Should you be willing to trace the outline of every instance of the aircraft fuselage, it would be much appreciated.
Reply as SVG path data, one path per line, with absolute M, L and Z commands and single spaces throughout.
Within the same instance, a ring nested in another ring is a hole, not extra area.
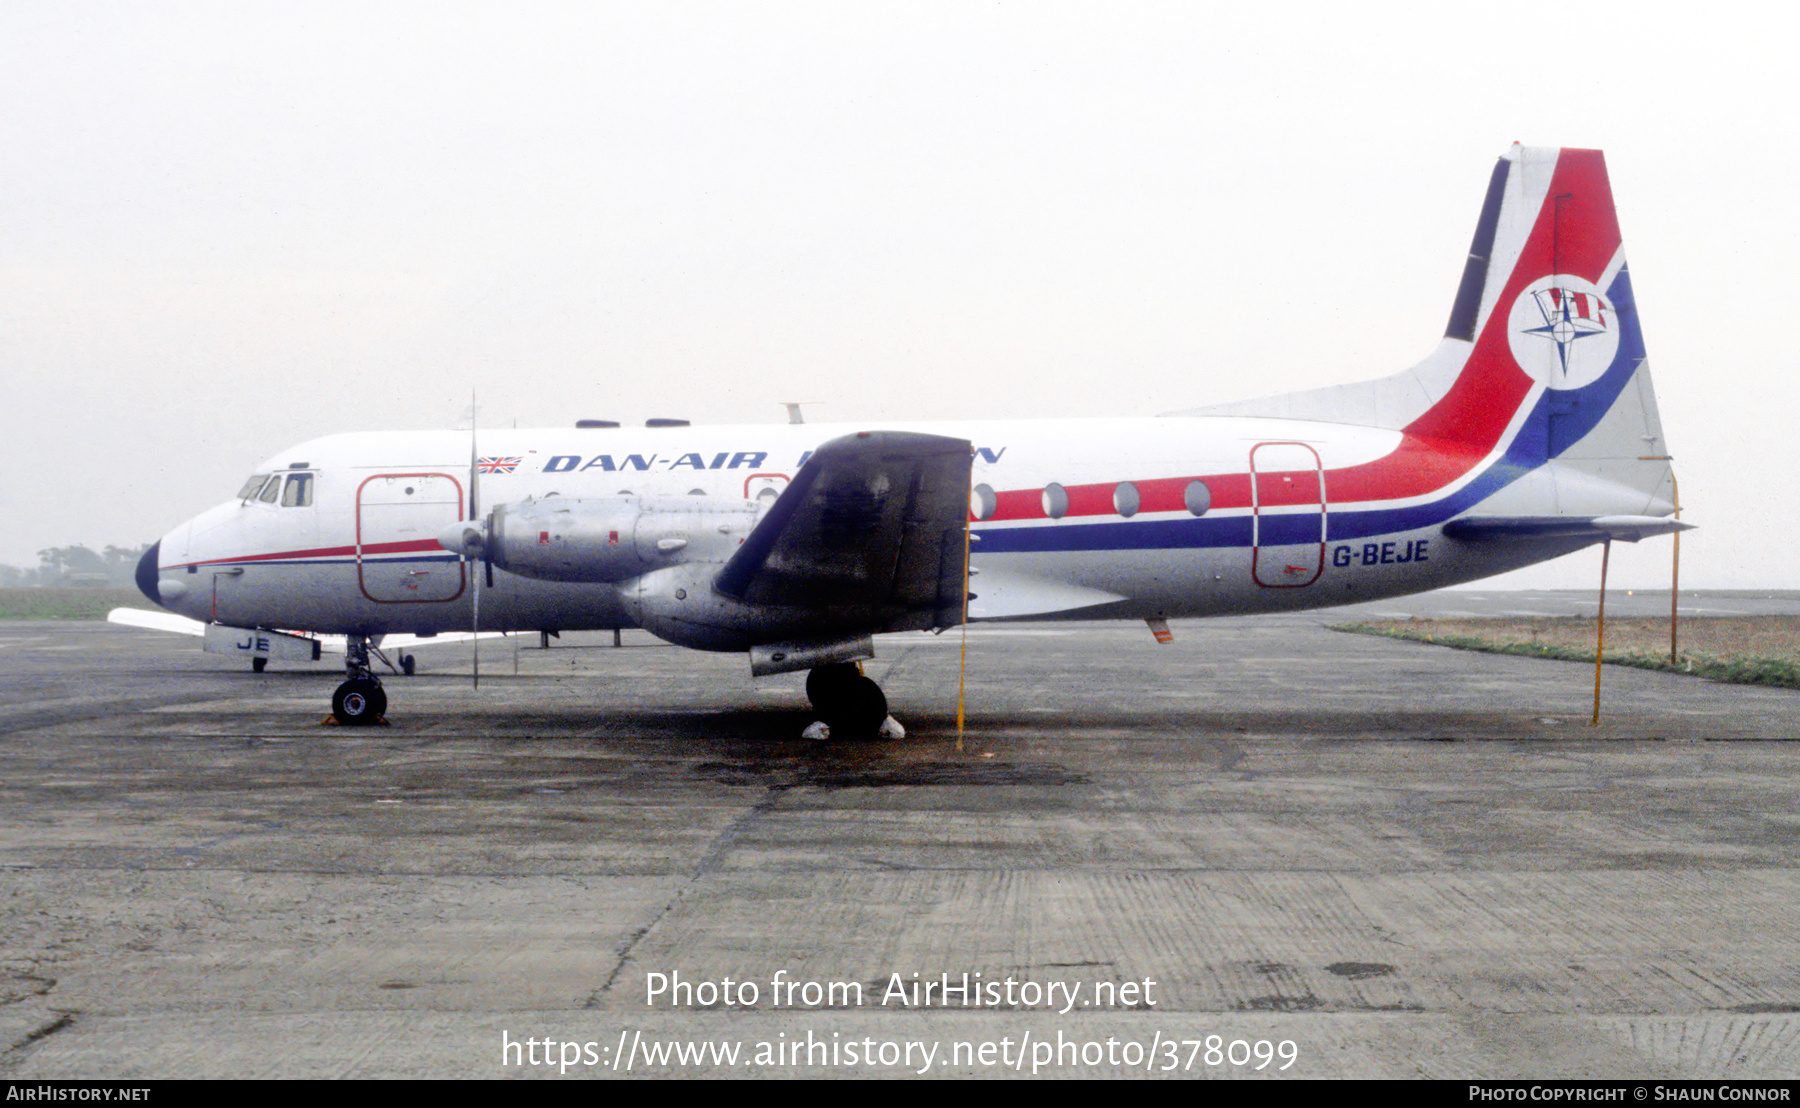
M 1441 525 L 1467 507 L 1465 491 L 1479 472 L 1493 476 L 1493 459 L 1424 457 L 1399 431 L 1302 420 L 1175 417 L 1109 420 L 981 421 L 904 427 L 973 443 L 971 620 L 1192 617 L 1326 606 L 1422 591 L 1488 576 L 1592 542 L 1562 539 L 1496 549 L 1447 538 Z M 470 517 L 471 466 L 466 432 L 333 435 L 281 452 L 255 470 L 266 481 L 165 535 L 159 544 L 161 599 L 171 610 L 205 621 L 332 633 L 430 633 L 471 630 L 478 560 L 452 554 L 437 542 L 441 530 Z M 765 506 L 781 493 L 817 444 L 856 429 L 828 424 L 716 427 L 496 430 L 478 436 L 478 508 L 533 499 L 689 497 L 697 503 Z M 480 630 L 572 630 L 635 625 L 618 583 L 537 580 L 496 569 L 481 591 Z M 1388 483 L 1431 469 L 1427 496 L 1370 495 L 1370 471 L 1382 469 Z M 1644 512 L 1645 496 L 1619 485 L 1615 503 L 1594 506 L 1596 514 Z M 662 536 L 630 534 L 620 543 L 654 543 Z

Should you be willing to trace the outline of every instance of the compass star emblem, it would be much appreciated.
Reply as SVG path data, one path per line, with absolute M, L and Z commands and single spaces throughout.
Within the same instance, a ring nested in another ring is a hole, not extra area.
M 1554 391 L 1580 390 L 1602 378 L 1618 359 L 1623 327 L 1613 300 L 1591 281 L 1577 274 L 1545 274 L 1519 291 L 1506 313 L 1506 339 L 1516 365 L 1537 383 Z
M 1521 333 L 1541 336 L 1555 343 L 1562 377 L 1568 377 L 1571 348 L 1579 340 L 1608 334 L 1607 317 L 1611 308 L 1599 294 L 1555 285 L 1532 292 L 1532 298 L 1543 318 L 1543 326 L 1523 328 Z

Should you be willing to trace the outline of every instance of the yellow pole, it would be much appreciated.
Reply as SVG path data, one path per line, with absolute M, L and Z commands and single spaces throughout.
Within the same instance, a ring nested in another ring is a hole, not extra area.
M 968 514 L 965 518 L 964 551 L 964 573 L 962 579 L 962 619 L 960 631 L 959 686 L 957 721 L 957 752 L 962 753 L 965 721 L 967 634 L 970 585 L 970 554 L 973 508 L 973 468 L 971 464 L 969 483 Z
M 1611 542 L 1610 537 L 1604 542 L 1597 624 L 1597 637 L 1593 710 L 1590 726 L 1598 726 L 1600 714 L 1601 688 L 1601 672 L 1604 642 L 1604 608 L 1606 592 L 1606 581 Z
M 1678 617 L 1679 561 L 1680 531 L 1676 531 L 1673 536 L 1673 551 L 1671 592 L 1670 661 L 1672 665 L 1677 664 L 1678 654 Z M 1679 522 L 1679 496 L 1678 485 L 1671 471 L 1671 481 L 1674 504 L 1674 518 Z

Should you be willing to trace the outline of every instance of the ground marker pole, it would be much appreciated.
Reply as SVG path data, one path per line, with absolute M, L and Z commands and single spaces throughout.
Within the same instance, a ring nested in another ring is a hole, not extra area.
M 962 576 L 962 615 L 960 632 L 959 685 L 957 719 L 957 752 L 962 753 L 965 724 L 967 633 L 970 586 L 970 555 L 973 507 L 973 468 L 971 464 L 969 483 L 969 512 L 965 517 L 964 538 L 964 572 Z
M 1673 536 L 1671 592 L 1670 665 L 1678 664 L 1678 610 L 1680 533 L 1678 529 Z M 1671 471 L 1671 482 L 1674 505 L 1674 518 L 1679 522 L 1679 496 L 1678 485 Z
M 1600 715 L 1601 691 L 1601 669 L 1603 662 L 1604 632 L 1604 612 L 1607 572 L 1610 553 L 1611 538 L 1609 537 L 1603 542 L 1603 552 L 1598 612 L 1597 617 L 1597 635 L 1593 710 L 1590 726 L 1598 727 Z

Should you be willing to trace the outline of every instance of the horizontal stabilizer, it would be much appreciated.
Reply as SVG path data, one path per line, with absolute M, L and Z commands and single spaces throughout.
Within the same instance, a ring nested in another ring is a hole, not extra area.
M 130 608 L 117 608 L 109 612 L 107 620 L 116 624 L 201 637 L 207 634 L 207 623 L 170 613 L 162 613 Z M 431 636 L 399 635 L 378 636 L 375 641 L 386 649 L 406 649 L 463 643 L 476 639 L 505 638 L 505 632 L 458 633 Z M 344 653 L 342 637 L 332 636 L 321 640 L 321 647 L 325 652 Z
M 1453 521 L 1444 526 L 1445 535 L 1456 540 L 1471 542 L 1496 542 L 1584 536 L 1592 541 L 1614 540 L 1636 542 L 1646 537 L 1692 529 L 1694 525 L 1665 517 L 1618 515 L 1593 517 L 1470 517 Z
M 132 608 L 116 608 L 109 612 L 107 618 L 108 622 L 147 629 L 198 636 L 204 636 L 206 623 L 167 612 L 156 612 Z
M 220 624 L 206 624 L 203 648 L 206 653 L 290 662 L 318 661 L 321 653 L 321 641 L 311 637 L 263 629 L 256 630 L 227 627 Z
M 372 641 L 385 650 L 414 649 L 442 645 L 466 643 L 476 640 L 485 640 L 508 637 L 506 632 L 494 631 L 477 633 L 463 632 L 445 633 L 427 636 L 420 636 L 407 634 L 378 636 Z M 342 652 L 342 644 L 326 646 L 328 650 Z

